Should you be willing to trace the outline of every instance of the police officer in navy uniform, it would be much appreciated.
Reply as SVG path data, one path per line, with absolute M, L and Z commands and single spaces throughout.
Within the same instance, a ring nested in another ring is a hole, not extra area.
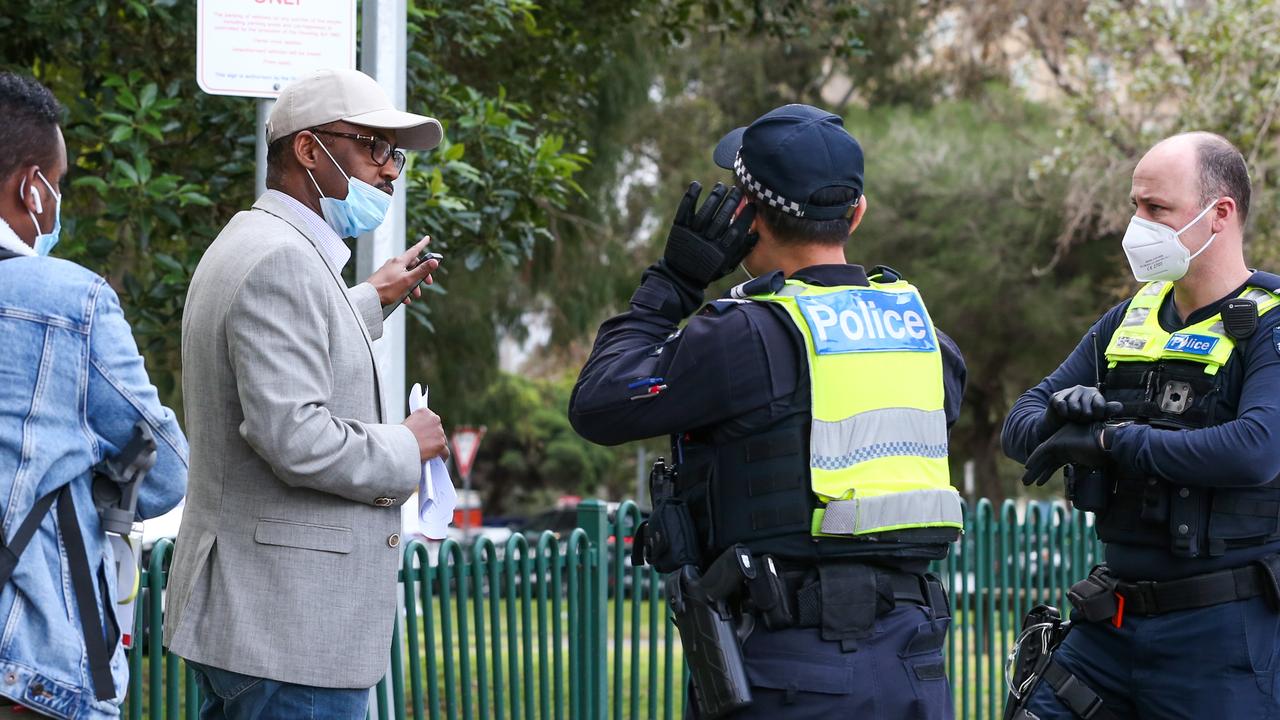
M 1067 492 L 1077 507 L 1096 513 L 1096 529 L 1105 546 L 1106 564 L 1072 588 L 1073 624 L 1043 680 L 1033 686 L 1019 718 L 1259 718 L 1276 716 L 1280 619 L 1277 609 L 1277 553 L 1280 549 L 1280 311 L 1280 276 L 1249 270 L 1241 250 L 1251 191 L 1245 160 L 1226 139 L 1207 133 L 1187 133 L 1163 140 L 1146 154 L 1133 172 L 1131 199 L 1136 209 L 1122 246 L 1141 289 L 1098 319 L 1061 366 L 1017 401 L 1003 427 L 1004 452 L 1027 465 L 1024 482 L 1045 483 L 1060 466 L 1070 464 Z
M 692 183 L 676 214 L 663 257 L 646 270 L 626 312 L 604 323 L 570 400 L 570 419 L 581 436 L 605 445 L 668 434 L 673 438 L 674 489 L 669 498 L 658 492 L 647 532 L 653 565 L 665 573 L 688 563 L 707 575 L 732 551 L 770 580 L 729 593 L 724 606 L 736 630 L 751 701 L 726 714 L 707 712 L 705 702 L 713 693 L 695 667 L 690 717 L 773 718 L 952 718 L 952 701 L 941 655 L 951 614 L 940 583 L 926 572 L 930 562 L 945 557 L 961 523 L 960 503 L 947 472 L 947 435 L 959 412 L 966 370 L 956 345 L 932 325 L 918 291 L 890 269 L 847 264 L 843 247 L 866 213 L 862 149 L 837 116 L 807 105 L 786 105 L 723 137 L 713 155 L 718 165 L 735 172 L 735 188 L 717 184 L 699 208 L 700 185 Z M 704 289 L 740 265 L 754 278 L 702 308 Z

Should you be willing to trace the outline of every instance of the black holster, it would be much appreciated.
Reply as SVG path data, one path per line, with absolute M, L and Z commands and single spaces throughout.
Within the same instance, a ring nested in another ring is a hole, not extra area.
M 704 575 L 693 565 L 685 565 L 665 578 L 667 596 L 680 637 L 693 687 L 693 693 L 701 718 L 715 720 L 752 703 L 752 695 L 744 664 L 734 616 L 729 603 L 757 573 L 749 552 L 743 546 L 733 546 L 714 562 Z
M 1109 481 L 1103 469 L 1068 464 L 1064 470 L 1065 494 L 1075 508 L 1096 513 L 1104 511 L 1108 506 L 1110 491 Z
M 1010 687 L 1010 692 L 1005 705 L 1004 720 L 1027 720 L 1030 716 L 1023 708 L 1041 680 L 1051 660 L 1053 652 L 1061 643 L 1070 628 L 1070 623 L 1062 620 L 1058 609 L 1048 605 L 1036 605 L 1024 619 L 1021 632 L 1010 656 L 1011 666 L 1007 668 Z
M 633 564 L 650 564 L 661 573 L 671 573 L 686 565 L 698 565 L 699 555 L 693 522 L 687 506 L 679 499 L 673 497 L 657 501 L 649 518 L 637 530 L 633 548 Z
M 633 548 L 633 563 L 637 565 L 649 564 L 662 573 L 672 573 L 685 566 L 698 566 L 700 559 L 699 544 L 691 513 L 685 501 L 677 495 L 675 488 L 675 468 L 666 464 L 664 458 L 659 458 L 652 467 L 649 480 L 650 491 L 654 504 L 650 517 L 637 528 Z
M 1115 616 L 1119 608 L 1116 590 L 1118 581 L 1103 564 L 1094 567 L 1087 577 L 1071 586 L 1067 594 L 1072 606 L 1090 622 L 1098 622 L 1109 619 Z

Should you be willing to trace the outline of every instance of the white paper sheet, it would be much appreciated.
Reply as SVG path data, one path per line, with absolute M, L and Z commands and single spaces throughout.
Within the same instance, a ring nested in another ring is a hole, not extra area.
M 445 464 L 440 458 L 433 458 L 422 466 L 419 487 L 419 508 L 420 532 L 430 539 L 445 539 L 457 502 L 457 495 Z M 415 383 L 410 392 L 408 400 L 409 413 L 428 407 L 428 394 L 419 383 Z

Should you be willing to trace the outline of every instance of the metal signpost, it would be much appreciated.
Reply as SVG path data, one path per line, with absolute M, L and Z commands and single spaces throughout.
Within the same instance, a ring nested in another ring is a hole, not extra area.
M 362 6 L 363 15 L 360 69 L 375 79 L 385 90 L 397 108 L 406 109 L 407 0 L 364 0 Z M 384 321 L 382 337 L 373 346 L 379 369 L 385 415 L 388 422 L 398 422 L 404 419 L 406 409 L 405 346 L 405 321 L 407 307 L 393 313 Z M 392 202 L 385 220 L 376 230 L 359 236 L 355 254 L 357 280 L 366 278 L 389 259 L 403 253 L 406 247 L 406 206 L 407 182 L 402 174 L 395 182 Z M 419 525 L 416 499 L 410 499 L 402 508 L 402 535 L 416 531 Z

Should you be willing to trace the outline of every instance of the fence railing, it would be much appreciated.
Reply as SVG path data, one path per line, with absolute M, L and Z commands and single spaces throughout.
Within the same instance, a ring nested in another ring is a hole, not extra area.
M 378 686 L 371 714 L 380 720 L 472 720 L 621 720 L 628 717 L 672 720 L 683 716 L 686 683 L 679 638 L 667 614 L 660 576 L 649 568 L 630 565 L 630 542 L 641 516 L 636 504 L 626 501 L 611 518 L 602 502 L 586 501 L 578 507 L 578 529 L 561 538 L 547 531 L 535 539 L 516 534 L 499 546 L 484 537 L 467 547 L 449 539 L 435 548 L 413 541 L 406 549 L 400 577 L 404 602 L 395 626 L 388 673 Z M 1066 607 L 1065 590 L 1101 559 L 1101 547 L 1084 515 L 1058 504 L 1032 503 L 1021 518 L 1011 500 L 998 508 L 984 499 L 965 512 L 965 532 L 936 570 L 949 588 L 954 618 L 946 654 L 958 718 L 999 719 L 1004 699 L 1004 660 L 1026 611 L 1040 601 Z M 131 681 L 125 717 L 173 720 L 198 718 L 199 692 L 186 664 L 163 649 L 162 601 L 172 544 L 162 540 L 153 549 L 137 608 L 136 647 L 130 654 Z

